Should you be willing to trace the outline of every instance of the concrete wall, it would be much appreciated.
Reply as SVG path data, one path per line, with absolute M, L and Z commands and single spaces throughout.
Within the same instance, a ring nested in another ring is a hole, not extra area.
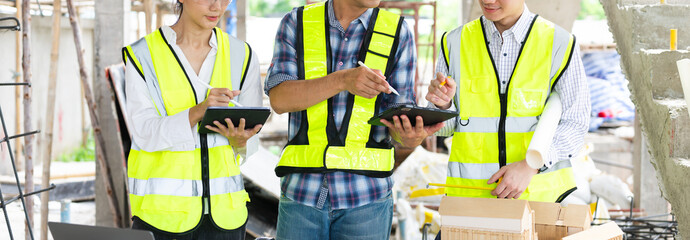
M 570 31 L 577 16 L 580 10 L 580 4 L 581 0 L 525 0 L 526 4 L 531 12 L 537 13 L 541 16 Z M 475 19 L 482 15 L 482 11 L 477 1 L 473 0 L 469 16 L 469 18 L 465 16 L 465 22 L 467 22 Z
M 63 17 L 61 24 L 60 50 L 56 96 L 57 102 L 55 114 L 53 150 L 53 156 L 58 156 L 63 153 L 67 153 L 80 146 L 82 139 L 82 124 L 81 108 L 82 99 L 77 60 L 71 27 L 67 17 Z M 32 56 L 31 60 L 33 97 L 32 102 L 32 118 L 37 129 L 43 129 L 45 118 L 48 80 L 50 61 L 52 16 L 32 16 Z M 10 31 L 0 32 L 0 82 L 13 82 L 13 73 L 15 69 L 15 33 Z M 15 134 L 15 92 L 14 87 L 0 87 L 0 102 L 10 136 Z M 81 21 L 86 65 L 90 76 L 93 60 L 93 20 L 84 19 Z M 9 156 L 4 146 L 0 151 L 0 174 L 8 172 Z M 35 145 L 34 161 L 36 164 L 40 163 L 40 145 Z M 89 126 L 88 109 L 85 109 L 86 119 L 86 126 Z M 0 14 L 1 18 L 15 15 Z M 12 147 L 17 146 L 13 140 Z
M 663 197 L 671 203 L 673 212 L 677 218 L 681 236 L 690 236 L 690 208 L 687 204 L 687 199 L 690 199 L 690 181 L 687 177 L 690 171 L 690 119 L 687 106 L 684 100 L 675 61 L 685 58 L 690 58 L 690 50 L 668 51 L 669 28 L 679 28 L 678 49 L 684 49 L 690 44 L 687 29 L 690 29 L 690 21 L 687 21 L 687 14 L 690 10 L 690 5 L 659 5 L 657 1 L 622 0 L 616 1 L 602 0 L 621 58 L 623 69 L 630 82 L 631 96 L 638 109 L 642 130 L 647 139 L 648 148 Z

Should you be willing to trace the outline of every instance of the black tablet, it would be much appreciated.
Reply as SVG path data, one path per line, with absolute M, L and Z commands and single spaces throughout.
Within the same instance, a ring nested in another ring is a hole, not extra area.
M 397 116 L 406 115 L 410 120 L 412 127 L 416 125 L 416 116 L 422 116 L 425 127 L 436 124 L 458 116 L 458 113 L 454 111 L 444 110 L 432 108 L 421 107 L 411 104 L 402 104 L 397 106 L 390 108 L 380 114 L 371 118 L 368 123 L 372 125 L 385 126 L 380 120 L 385 119 L 389 121 L 389 122 L 393 122 L 393 116 Z
M 198 132 L 203 134 L 216 133 L 204 127 L 207 125 L 215 126 L 214 121 L 218 121 L 226 126 L 224 118 L 230 118 L 233 124 L 237 127 L 241 118 L 245 118 L 245 129 L 250 129 L 259 124 L 265 124 L 265 123 L 271 112 L 268 107 L 208 107 L 201 121 L 201 125 Z

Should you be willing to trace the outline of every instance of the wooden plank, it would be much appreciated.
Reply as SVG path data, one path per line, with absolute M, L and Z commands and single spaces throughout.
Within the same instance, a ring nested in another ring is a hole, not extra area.
M 47 104 L 46 111 L 45 138 L 43 148 L 43 152 L 42 167 L 43 171 L 41 184 L 44 186 L 48 186 L 50 181 L 50 169 L 52 154 L 52 143 L 54 120 L 56 101 L 56 86 L 57 80 L 60 34 L 61 6 L 61 0 L 54 0 L 53 5 L 58 7 L 53 9 L 52 41 L 51 54 L 51 60 L 49 72 Z M 40 237 L 41 240 L 48 240 L 48 230 L 47 226 L 49 210 L 48 205 L 50 192 L 45 192 L 41 194 L 41 208 Z
M 31 63 L 31 19 L 29 1 L 27 0 L 22 2 L 22 61 L 23 81 L 30 84 L 32 80 Z M 33 173 L 33 135 L 26 135 L 24 139 L 25 192 L 34 192 Z M 24 132 L 30 132 L 34 130 L 32 125 L 31 110 L 31 89 L 30 85 L 23 86 L 23 117 Z M 26 231 L 25 235 L 27 240 L 34 240 L 32 226 L 34 226 L 33 202 L 33 198 L 24 198 L 25 203 L 24 208 L 27 218 L 25 223 Z
M 156 29 L 160 28 L 162 26 L 163 22 L 163 17 L 164 13 L 160 5 L 156 5 L 155 10 L 156 8 Z
M 143 0 L 145 15 L 145 27 L 146 31 L 145 35 L 151 33 L 152 31 L 152 20 L 154 8 L 154 4 L 153 0 Z

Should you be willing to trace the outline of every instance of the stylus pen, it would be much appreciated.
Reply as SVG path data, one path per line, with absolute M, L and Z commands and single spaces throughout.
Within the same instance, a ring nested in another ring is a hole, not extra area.
M 198 81 L 197 82 L 201 84 L 210 90 L 211 89 L 213 89 L 213 87 L 206 83 L 200 80 L 196 79 L 194 79 Z M 239 107 L 243 107 L 243 105 L 238 102 L 234 100 L 230 99 L 230 102 L 234 104 L 235 106 Z
M 389 91 L 390 89 L 392 93 L 398 96 L 400 96 L 399 94 L 392 86 L 388 85 Z M 363 63 L 364 62 L 359 61 L 358 62 L 359 66 L 366 67 L 364 68 L 371 69 L 367 66 Z

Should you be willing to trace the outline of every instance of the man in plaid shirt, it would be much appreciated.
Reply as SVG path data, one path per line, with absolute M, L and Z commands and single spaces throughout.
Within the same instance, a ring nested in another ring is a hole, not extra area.
M 274 54 L 265 84 L 265 93 L 270 96 L 272 108 L 279 114 L 289 112 L 289 138 L 292 142 L 306 122 L 306 109 L 325 101 L 329 101 L 328 116 L 338 130 L 366 123 L 348 121 L 355 95 L 369 99 L 378 97 L 380 104 L 377 114 L 397 103 L 415 103 L 414 82 L 416 55 L 413 37 L 406 24 L 401 20 L 398 27 L 397 45 L 389 59 L 393 59 L 385 77 L 383 72 L 365 67 L 357 67 L 361 49 L 366 41 L 368 30 L 376 19 L 378 0 L 332 0 L 325 3 L 325 23 L 330 50 L 328 75 L 306 81 L 300 72 L 302 40 L 302 28 L 300 20 L 310 7 L 295 8 L 282 19 L 276 36 Z M 296 171 L 286 173 L 281 179 L 281 193 L 277 239 L 389 239 L 393 202 L 391 196 L 392 180 L 389 175 L 376 177 L 340 170 Z M 425 128 L 419 118 L 416 126 L 411 126 L 409 119 L 403 116 L 395 119 L 393 123 L 385 122 L 390 128 L 375 126 L 371 128 L 370 138 L 377 142 L 390 143 L 390 137 L 407 147 L 417 146 L 426 137 L 441 128 L 443 123 Z M 393 95 L 387 86 L 397 89 L 400 95 Z M 349 126 L 343 126 L 343 122 L 349 122 Z M 338 134 L 343 142 L 344 134 Z

